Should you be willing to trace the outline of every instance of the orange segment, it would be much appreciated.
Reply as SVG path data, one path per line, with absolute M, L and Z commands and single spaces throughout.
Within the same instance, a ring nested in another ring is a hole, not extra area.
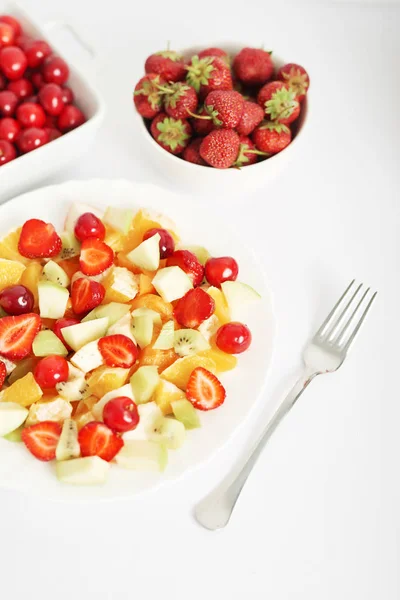
M 10 387 L 4 390 L 1 401 L 14 402 L 22 406 L 26 407 L 40 400 L 43 394 L 42 390 L 36 382 L 32 373 L 30 372 L 23 377 L 14 382 Z
M 66 273 L 71 280 L 73 276 L 77 271 L 81 270 L 80 269 L 79 256 L 64 260 L 57 261 L 60 266 Z
M 87 381 L 89 388 L 91 394 L 100 398 L 107 393 L 124 385 L 128 379 L 129 373 L 129 369 L 106 367 L 108 366 L 103 366 L 94 370 Z
M 177 360 L 178 356 L 173 349 L 167 350 L 155 350 L 149 345 L 142 350 L 139 357 L 139 365 L 150 365 L 157 366 L 160 373 L 162 371 L 171 365 Z
M 186 397 L 185 393 L 179 388 L 172 383 L 166 380 L 160 379 L 160 382 L 157 387 L 152 398 L 158 405 L 165 416 L 172 413 L 171 401 L 172 402 L 176 400 L 185 399 Z
M 122 251 L 124 247 L 125 237 L 119 232 L 107 226 L 106 227 L 106 234 L 104 242 L 113 249 L 115 253 Z
M 23 257 L 18 250 L 18 244 L 22 227 L 10 233 L 0 241 L 0 258 L 5 258 L 11 260 L 18 261 L 24 264 L 28 264 L 30 262 L 28 258 Z
M 87 414 L 99 400 L 96 396 L 92 395 L 85 399 L 78 402 L 77 406 L 74 410 L 73 416 L 78 417 Z
M 204 356 L 196 355 L 192 355 L 177 360 L 170 366 L 161 373 L 161 377 L 172 383 L 182 390 L 185 390 L 190 376 L 193 370 L 198 367 L 202 367 L 216 374 L 216 364 L 211 358 Z
M 29 263 L 26 268 L 21 277 L 20 283 L 29 289 L 32 293 L 34 297 L 35 301 L 35 306 L 38 306 L 38 283 L 42 274 L 43 266 L 38 262 L 34 261 Z
M 155 290 L 154 286 L 152 284 L 152 277 L 149 276 L 144 274 L 140 274 L 139 279 L 139 295 L 150 294 L 150 293 L 154 294 Z
M 9 286 L 12 286 L 18 284 L 25 269 L 25 265 L 20 262 L 7 259 L 0 258 L 0 291 Z
M 82 427 L 88 423 L 96 420 L 94 416 L 91 411 L 89 411 L 85 413 L 77 416 L 73 416 L 73 420 L 76 422 L 78 430 L 82 429 Z
M 159 313 L 163 322 L 171 319 L 173 314 L 173 308 L 172 303 L 164 302 L 160 296 L 153 294 L 145 294 L 136 297 L 131 303 L 132 309 L 133 310 L 137 308 L 144 307 L 151 309 Z
M 214 313 L 217 317 L 221 323 L 221 325 L 231 321 L 230 312 L 226 301 L 222 291 L 215 287 L 211 287 L 207 289 L 207 293 L 214 299 L 215 303 L 215 311 Z
M 216 366 L 217 373 L 221 373 L 227 371 L 229 371 L 235 368 L 237 364 L 237 357 L 233 355 L 224 352 L 215 347 L 213 347 L 206 351 L 199 353 L 199 356 L 207 357 L 213 360 Z
M 143 236 L 149 229 L 156 228 L 163 228 L 168 230 L 178 242 L 179 238 L 176 232 L 175 224 L 169 219 L 163 215 L 150 212 L 141 208 L 136 214 L 133 220 L 131 229 L 126 237 L 123 252 L 129 252 L 138 246 L 143 240 Z

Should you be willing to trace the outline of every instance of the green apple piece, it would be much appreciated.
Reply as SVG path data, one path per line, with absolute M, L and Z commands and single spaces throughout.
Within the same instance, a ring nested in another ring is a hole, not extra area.
M 99 350 L 98 345 L 98 340 L 93 340 L 95 341 L 90 342 L 79 349 L 71 358 L 71 363 L 83 373 L 87 373 L 103 365 L 104 363 L 103 358 Z
M 40 281 L 38 284 L 38 292 L 40 316 L 43 318 L 58 319 L 63 317 L 65 313 L 69 297 L 69 293 L 67 289 L 55 283 L 48 281 Z
M 159 382 L 158 368 L 155 366 L 142 366 L 131 376 L 130 382 L 134 398 L 136 403 L 140 404 L 148 402 L 151 398 Z
M 88 395 L 88 384 L 86 383 L 85 374 L 79 369 L 74 366 L 70 363 L 68 363 L 69 373 L 67 381 L 56 384 L 56 390 L 60 397 L 70 402 L 81 400 Z
M 123 434 L 123 440 L 148 440 L 151 433 L 154 430 L 155 426 L 163 416 L 162 411 L 155 401 L 151 401 L 143 404 L 138 404 L 138 411 L 140 419 L 136 428 Z
M 147 315 L 151 316 L 154 325 L 157 326 L 161 326 L 162 324 L 161 316 L 158 312 L 148 308 L 144 307 L 140 307 L 132 311 L 132 317 Z
M 188 400 L 184 399 L 171 401 L 171 405 L 175 418 L 179 421 L 184 425 L 185 429 L 190 429 L 199 428 L 201 424 L 198 413 L 192 404 Z
M 183 357 L 195 354 L 210 349 L 210 344 L 199 331 L 192 329 L 182 329 L 174 331 L 174 350 L 179 356 Z
M 85 316 L 82 320 L 82 322 L 85 322 L 101 318 L 108 317 L 109 321 L 109 328 L 113 325 L 129 312 L 130 308 L 130 305 L 114 302 L 105 305 L 101 305 L 95 308 Z
M 104 223 L 114 229 L 121 232 L 125 235 L 127 234 L 131 226 L 134 215 L 134 211 L 130 209 L 123 209 L 111 207 L 108 207 L 104 215 L 103 220 Z
M 54 261 L 50 260 L 46 264 L 43 269 L 42 275 L 44 280 L 50 281 L 63 287 L 66 288 L 70 285 L 70 279 L 65 271 Z
M 10 433 L 9 433 L 2 437 L 8 441 L 15 443 L 22 442 L 22 432 L 24 428 L 24 425 L 22 425 Z
M 59 258 L 63 260 L 69 259 L 80 255 L 81 245 L 76 238 L 73 232 L 65 231 L 59 235 L 62 242 L 62 249 Z
M 195 245 L 191 245 L 193 246 L 185 246 L 184 250 L 185 249 L 188 250 L 194 254 L 202 265 L 204 266 L 207 261 L 211 256 L 207 249 L 201 246 Z
M 142 471 L 164 471 L 167 465 L 168 459 L 168 450 L 165 444 L 142 440 L 127 440 L 122 448 L 115 458 L 116 463 L 123 468 Z
M 173 418 L 163 417 L 158 421 L 157 421 L 152 432 L 151 432 L 149 437 L 151 441 L 165 444 L 168 449 L 179 449 L 183 444 L 186 437 L 186 431 L 183 423 Z
M 141 243 L 138 247 L 133 250 L 127 255 L 127 259 L 133 264 L 141 269 L 152 271 L 159 269 L 160 253 L 159 242 L 161 238 L 159 234 L 155 234 L 155 235 Z
M 6 435 L 12 432 L 25 422 L 29 412 L 26 408 L 23 407 L 19 404 L 12 402 L 4 402 L 0 404 L 0 436 Z
M 65 341 L 74 351 L 78 351 L 82 347 L 90 342 L 105 336 L 108 326 L 108 317 L 104 317 L 92 321 L 84 322 L 64 328 L 61 331 Z
M 76 422 L 72 418 L 68 418 L 63 421 L 62 431 L 56 449 L 56 460 L 60 461 L 73 459 L 80 456 L 80 446 L 78 440 L 78 430 Z
M 174 345 L 174 321 L 173 320 L 166 322 L 163 326 L 157 339 L 153 346 L 154 349 L 165 350 L 171 349 Z
M 51 355 L 59 355 L 64 357 L 68 355 L 68 350 L 57 336 L 50 330 L 43 330 L 38 333 L 34 339 L 32 346 L 33 354 L 38 357 L 45 357 Z
M 129 398 L 135 400 L 130 383 L 128 383 L 121 387 L 116 389 L 112 390 L 104 395 L 92 408 L 92 413 L 96 420 L 103 421 L 103 410 L 105 405 L 112 399 L 117 397 L 124 396 Z
M 141 349 L 150 344 L 153 334 L 153 320 L 151 316 L 147 315 L 133 317 L 133 334 L 135 339 L 137 343 Z
M 108 328 L 107 335 L 114 335 L 118 334 L 123 335 L 129 338 L 136 344 L 135 338 L 133 334 L 133 323 L 132 318 L 129 312 L 120 319 L 110 327 Z
M 97 456 L 88 456 L 90 457 L 78 458 L 70 460 L 56 462 L 56 473 L 58 480 L 64 483 L 78 485 L 89 485 L 102 484 L 106 481 L 110 467 L 110 463 L 103 460 Z
M 74 234 L 75 225 L 79 217 L 85 213 L 92 213 L 100 219 L 104 218 L 103 217 L 103 213 L 97 209 L 92 206 L 82 203 L 73 203 L 70 207 L 66 219 L 64 226 L 65 231 Z
M 221 284 L 221 288 L 227 302 L 232 318 L 233 319 L 240 319 L 241 317 L 246 311 L 250 305 L 260 300 L 261 298 L 260 294 L 250 286 L 238 281 L 226 281 Z
M 184 296 L 189 290 L 193 288 L 193 284 L 187 274 L 178 266 L 172 266 L 160 269 L 152 280 L 152 284 L 164 301 L 171 302 Z

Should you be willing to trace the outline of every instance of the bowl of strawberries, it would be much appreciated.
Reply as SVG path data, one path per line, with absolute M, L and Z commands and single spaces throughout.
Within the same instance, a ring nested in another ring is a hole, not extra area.
M 262 185 L 279 173 L 293 153 L 301 136 L 308 112 L 308 93 L 310 78 L 303 66 L 293 63 L 286 63 L 271 52 L 258 48 L 226 46 L 201 49 L 195 48 L 179 52 L 168 50 L 154 53 L 145 60 L 145 74 L 136 84 L 133 97 L 139 126 L 158 169 L 178 185 L 182 183 L 193 192 L 214 188 L 225 189 L 229 186 L 237 192 Z

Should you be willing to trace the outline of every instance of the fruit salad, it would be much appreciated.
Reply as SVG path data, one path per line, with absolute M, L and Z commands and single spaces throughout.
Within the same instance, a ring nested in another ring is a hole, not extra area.
M 163 471 L 167 465 L 169 452 L 180 448 L 192 429 L 200 427 L 202 411 L 216 410 L 230 402 L 220 376 L 237 366 L 237 356 L 251 347 L 252 336 L 248 327 L 238 319 L 244 308 L 261 298 L 254 289 L 238 280 L 240 266 L 232 256 L 211 256 L 204 247 L 183 245 L 173 222 L 165 216 L 146 211 L 109 207 L 103 212 L 87 205 L 73 204 L 66 217 L 63 230 L 57 232 L 54 226 L 39 219 L 30 219 L 0 240 L 0 435 L 11 442 L 21 442 L 38 461 L 55 461 L 56 476 L 64 483 L 84 485 L 102 483 L 106 480 L 111 463 L 126 469 Z
M 186 60 L 179 53 L 169 50 L 157 52 L 148 57 L 145 63 L 145 74 L 136 85 L 134 92 L 134 102 L 137 111 L 147 122 L 151 135 L 164 150 L 194 164 L 222 169 L 248 166 L 280 152 L 290 144 L 296 132 L 296 123 L 310 84 L 308 73 L 300 64 L 288 63 L 277 69 L 274 63 L 273 53 L 260 48 L 243 48 L 232 59 L 224 49 L 213 47 L 204 50 Z

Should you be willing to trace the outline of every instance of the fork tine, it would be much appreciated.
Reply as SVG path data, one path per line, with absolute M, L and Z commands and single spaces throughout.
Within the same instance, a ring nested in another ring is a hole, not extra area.
M 331 324 L 333 320 L 334 315 L 335 315 L 337 310 L 344 299 L 352 287 L 355 282 L 355 280 L 353 280 L 335 305 L 331 311 L 328 316 L 317 331 L 316 336 L 322 336 L 325 332 L 325 331 Z
M 345 316 L 347 313 L 354 300 L 357 296 L 363 284 L 360 284 L 356 289 L 349 300 L 337 319 L 336 319 L 334 325 L 333 323 L 333 328 L 329 334 L 329 340 L 330 342 L 334 338 L 336 333 L 341 326 Z
M 368 287 L 367 289 L 362 295 L 356 306 L 347 321 L 343 328 L 342 328 L 337 331 L 337 335 L 333 336 L 332 341 L 333 344 L 340 345 L 343 341 L 357 313 L 365 298 L 370 290 Z
M 359 321 L 349 339 L 344 347 L 344 351 L 347 352 L 352 344 L 359 331 L 361 326 L 367 315 L 377 295 L 376 291 L 371 298 L 362 315 Z

